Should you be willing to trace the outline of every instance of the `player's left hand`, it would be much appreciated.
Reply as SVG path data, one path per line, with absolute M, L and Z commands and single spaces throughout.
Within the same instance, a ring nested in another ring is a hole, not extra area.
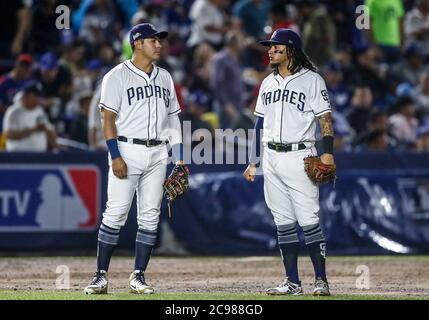
M 244 173 L 243 174 L 243 175 L 247 181 L 252 182 L 254 182 L 256 174 L 256 165 L 254 164 L 249 164 Z
M 321 162 L 328 165 L 333 165 L 334 163 L 334 159 L 333 155 L 328 153 L 325 153 L 320 156 L 320 158 Z M 318 177 L 323 173 L 320 173 L 316 176 Z
M 331 165 L 334 164 L 334 159 L 333 155 L 328 153 L 325 153 L 320 156 L 320 158 L 322 163 Z

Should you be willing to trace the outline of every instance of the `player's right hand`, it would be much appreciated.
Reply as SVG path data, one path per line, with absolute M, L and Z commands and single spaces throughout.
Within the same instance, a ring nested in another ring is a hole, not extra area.
M 126 177 L 127 175 L 127 167 L 125 162 L 122 157 L 119 157 L 112 160 L 112 170 L 115 176 L 121 179 Z
M 254 164 L 249 164 L 245 171 L 244 171 L 243 175 L 247 181 L 252 182 L 254 182 L 256 174 L 256 165 Z

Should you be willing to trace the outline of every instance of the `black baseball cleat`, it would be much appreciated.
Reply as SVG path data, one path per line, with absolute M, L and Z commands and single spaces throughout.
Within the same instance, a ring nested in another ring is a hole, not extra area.
M 102 270 L 101 271 L 97 271 L 94 275 L 93 279 L 89 285 L 83 290 L 87 294 L 107 294 L 108 288 L 108 283 L 107 272 Z
M 303 294 L 303 290 L 300 283 L 298 284 L 291 282 L 287 277 L 283 282 L 276 287 L 270 288 L 265 291 L 269 295 L 301 295 Z
M 314 285 L 313 295 L 316 296 L 330 296 L 330 292 L 328 282 L 325 281 L 321 279 L 316 279 Z

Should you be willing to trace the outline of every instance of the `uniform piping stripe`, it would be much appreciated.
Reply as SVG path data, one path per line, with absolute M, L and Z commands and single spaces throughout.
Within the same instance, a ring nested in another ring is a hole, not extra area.
M 150 107 L 150 98 L 148 98 L 148 107 L 149 111 L 148 122 L 148 130 L 147 139 L 150 140 Z M 133 70 L 125 64 L 126 67 L 132 72 L 144 79 L 146 83 L 146 85 L 150 85 L 149 84 L 146 78 L 143 76 L 139 74 Z M 129 62 L 133 65 L 133 66 L 139 70 L 141 70 L 136 66 L 134 65 L 132 61 Z
M 158 231 L 157 233 L 157 230 L 152 230 L 138 229 L 138 233 L 142 233 L 150 235 L 157 235 Z
M 297 232 L 296 229 L 296 228 L 291 230 L 285 231 L 279 231 L 277 232 L 279 236 L 285 236 L 293 234 Z
M 155 131 L 156 135 L 155 136 L 155 141 L 157 138 L 157 126 L 158 110 L 157 104 L 158 98 L 157 100 L 156 95 L 154 95 L 155 97 L 155 102 L 156 112 L 155 116 L 156 114 Z M 158 77 L 159 72 L 159 68 L 157 68 L 157 72 L 153 80 L 154 86 L 155 88 L 156 84 L 155 82 L 157 75 Z
M 330 107 L 329 109 L 326 109 L 320 112 L 314 114 L 317 116 L 318 116 L 325 113 L 331 112 L 331 111 Z
M 322 231 L 319 227 L 319 229 L 309 232 L 304 232 L 305 237 L 306 236 L 310 236 L 314 235 L 318 233 L 322 233 Z
M 116 114 L 118 114 L 118 111 L 105 105 L 105 104 L 100 102 L 99 105 L 100 106 L 103 108 L 104 108 L 115 113 Z
M 256 111 L 255 110 L 254 114 L 261 117 L 264 117 L 264 115 Z
M 100 228 L 106 231 L 112 232 L 115 233 L 119 233 L 120 231 L 120 229 L 118 229 L 112 228 L 108 226 L 103 223 L 101 223 Z
M 138 232 L 137 234 L 138 238 L 140 236 L 145 237 L 152 238 L 156 239 L 157 235 L 158 234 L 150 234 Z
M 140 240 L 135 239 L 137 240 L 135 241 L 141 243 L 151 246 L 155 245 L 154 244 L 145 242 Z
M 282 101 L 282 106 L 281 117 L 280 134 L 280 143 L 282 143 L 282 133 L 283 117 L 284 105 L 284 101 Z M 288 84 L 292 81 L 305 74 L 310 71 L 309 68 L 308 70 L 292 79 L 289 80 L 285 85 L 284 90 L 286 90 Z
M 291 236 L 289 237 L 280 237 L 278 238 L 278 242 L 279 244 L 290 243 L 294 243 L 299 242 L 299 240 L 297 236 L 293 237 Z
M 296 225 L 298 224 L 294 223 L 291 223 L 293 224 L 282 225 L 278 225 L 277 228 L 280 231 L 286 231 L 294 229 L 296 229 Z
M 315 242 L 322 241 L 326 241 L 324 236 L 322 235 L 316 235 L 318 236 L 305 237 L 305 242 L 307 245 Z
M 100 231 L 98 235 L 98 239 L 111 242 L 116 244 L 117 242 L 118 244 L 119 236 L 113 236 L 103 233 L 103 231 Z
M 182 110 L 180 108 L 178 109 L 177 110 L 170 113 L 167 115 L 173 115 L 177 114 Z
M 106 230 L 106 229 L 100 227 L 100 230 L 98 231 L 102 231 L 107 234 L 110 235 L 114 236 L 119 235 L 119 229 L 118 232 L 114 232 L 110 230 Z
M 106 241 L 102 239 L 98 238 L 98 241 L 108 244 L 113 245 L 117 245 L 117 243 L 113 243 L 108 241 Z
M 316 225 L 312 225 L 304 227 L 303 228 L 304 233 L 311 232 L 316 229 L 320 227 L 320 225 L 318 224 L 314 224 Z

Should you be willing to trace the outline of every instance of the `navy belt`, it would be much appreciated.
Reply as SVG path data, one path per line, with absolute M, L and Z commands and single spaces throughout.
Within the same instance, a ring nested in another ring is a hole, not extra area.
M 305 144 L 304 143 L 292 144 L 288 144 L 278 143 L 268 142 L 268 148 L 274 150 L 278 152 L 288 152 L 293 151 L 302 150 L 307 148 Z
M 159 145 L 163 143 L 163 141 L 159 140 L 149 139 L 151 140 L 145 140 L 133 138 L 129 138 L 122 136 L 118 136 L 117 140 L 119 141 L 126 142 L 133 144 L 144 145 L 147 147 L 150 147 Z

